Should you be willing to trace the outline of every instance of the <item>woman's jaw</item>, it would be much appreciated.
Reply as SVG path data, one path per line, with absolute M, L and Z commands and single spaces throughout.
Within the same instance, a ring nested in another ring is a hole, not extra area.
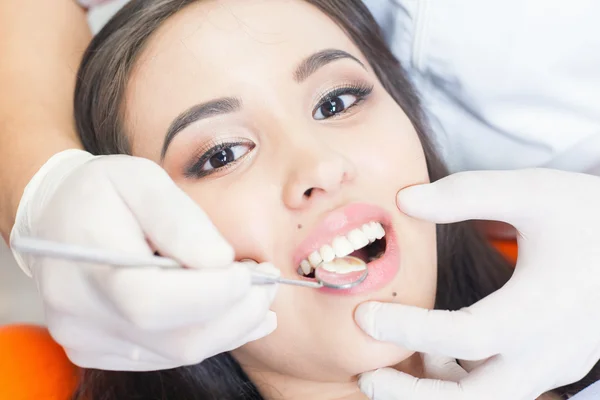
M 359 375 L 353 376 L 344 381 L 316 381 L 312 380 L 308 381 L 297 377 L 283 375 L 277 372 L 260 370 L 254 370 L 254 368 L 245 366 L 242 362 L 242 367 L 251 378 L 265 399 L 271 399 L 302 400 L 306 399 L 317 400 L 367 400 L 366 396 L 361 392 L 358 385 Z M 406 357 L 403 361 L 395 365 L 390 365 L 389 367 L 401 372 L 420 378 L 425 377 L 424 370 L 424 365 L 420 353 L 413 353 Z

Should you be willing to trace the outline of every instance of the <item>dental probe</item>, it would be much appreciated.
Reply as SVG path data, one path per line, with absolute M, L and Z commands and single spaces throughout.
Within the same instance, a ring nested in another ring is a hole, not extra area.
M 68 244 L 29 237 L 15 238 L 11 243 L 11 247 L 18 252 L 39 256 L 82 262 L 128 267 L 157 267 L 169 269 L 174 268 L 185 268 L 173 259 L 154 255 L 148 256 L 131 255 L 104 249 L 96 249 L 72 244 Z M 349 256 L 340 258 L 343 262 L 360 263 L 364 264 L 364 268 L 359 275 L 354 271 L 354 275 L 332 272 L 331 266 L 322 269 L 323 263 L 317 267 L 315 274 L 315 281 L 289 279 L 256 271 L 251 268 L 252 278 L 252 284 L 256 285 L 275 284 L 282 284 L 313 288 L 348 289 L 359 284 L 366 278 L 368 271 L 363 261 Z

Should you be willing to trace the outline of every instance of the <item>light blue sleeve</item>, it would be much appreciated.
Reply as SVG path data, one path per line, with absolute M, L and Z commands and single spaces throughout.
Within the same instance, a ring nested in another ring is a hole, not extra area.
M 597 381 L 597 382 L 593 384 L 579 393 L 574 396 L 569 399 L 571 400 L 596 400 L 600 399 L 600 381 Z
M 93 34 L 98 33 L 103 26 L 126 4 L 130 1 L 128 0 L 79 0 L 80 3 L 84 2 L 90 4 L 88 15 L 88 23 Z

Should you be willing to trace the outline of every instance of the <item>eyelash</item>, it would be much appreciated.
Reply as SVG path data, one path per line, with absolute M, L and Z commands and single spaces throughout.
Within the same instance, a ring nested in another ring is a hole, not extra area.
M 367 99 L 369 95 L 373 92 L 374 85 L 367 84 L 362 82 L 357 82 L 347 85 L 339 86 L 332 89 L 320 97 L 318 104 L 313 110 L 313 116 L 325 103 L 330 102 L 339 97 L 345 95 L 354 95 L 357 99 L 354 103 L 339 113 L 331 117 L 324 119 L 338 118 L 347 112 Z
M 212 157 L 225 150 L 234 148 L 241 145 L 246 145 L 250 147 L 249 152 L 255 147 L 254 143 L 245 139 L 238 139 L 238 140 L 218 142 L 218 143 L 213 142 L 209 144 L 210 148 L 206 150 L 202 149 L 199 152 L 200 155 L 197 160 L 187 167 L 185 174 L 186 178 L 192 178 L 199 179 L 213 174 L 220 171 L 226 170 L 232 167 L 245 157 L 248 153 L 222 167 L 216 168 L 212 170 L 203 170 L 204 166 L 209 162 Z M 338 118 L 367 99 L 369 95 L 373 92 L 374 86 L 359 82 L 346 85 L 333 88 L 319 98 L 318 104 L 313 110 L 313 117 L 318 110 L 328 102 L 330 102 L 341 96 L 348 95 L 356 96 L 356 101 L 335 115 L 323 119 L 327 119 Z
M 203 170 L 204 166 L 208 163 L 213 156 L 224 150 L 235 148 L 237 146 L 245 145 L 249 147 L 248 152 L 255 148 L 255 143 L 245 139 L 238 139 L 240 140 L 224 141 L 215 143 L 213 142 L 209 144 L 210 148 L 206 150 L 202 149 L 197 153 L 202 155 L 193 159 L 197 160 L 186 168 L 185 176 L 188 178 L 194 178 L 199 179 L 211 175 L 216 172 L 225 170 L 230 168 L 242 159 L 246 157 L 247 153 L 236 160 L 222 167 L 211 170 Z

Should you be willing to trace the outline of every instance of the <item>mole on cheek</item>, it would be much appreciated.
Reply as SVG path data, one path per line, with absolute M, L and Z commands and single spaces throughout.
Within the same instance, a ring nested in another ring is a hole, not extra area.
M 394 297 L 398 296 L 397 295 L 397 292 L 393 292 L 392 295 Z
M 297 227 L 298 229 L 302 229 L 303 225 L 302 227 L 302 224 L 298 224 Z

